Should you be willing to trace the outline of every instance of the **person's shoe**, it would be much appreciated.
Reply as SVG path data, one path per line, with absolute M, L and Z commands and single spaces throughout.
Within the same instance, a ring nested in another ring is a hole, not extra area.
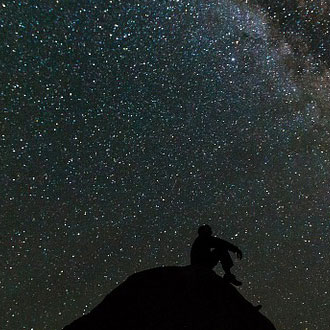
M 242 284 L 242 282 L 238 281 L 234 275 L 232 274 L 225 274 L 223 278 L 223 279 L 232 284 L 236 286 L 241 286 Z

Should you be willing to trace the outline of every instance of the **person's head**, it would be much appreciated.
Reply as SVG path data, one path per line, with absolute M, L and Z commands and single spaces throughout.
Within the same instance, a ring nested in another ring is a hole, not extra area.
M 212 235 L 212 230 L 210 226 L 206 224 L 201 226 L 200 226 L 198 230 L 198 232 L 199 236 L 206 237 L 208 237 Z

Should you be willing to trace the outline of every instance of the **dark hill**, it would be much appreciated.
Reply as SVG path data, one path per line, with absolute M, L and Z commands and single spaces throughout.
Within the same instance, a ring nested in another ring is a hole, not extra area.
M 246 300 L 240 294 L 233 286 L 229 284 L 214 272 L 210 270 L 193 266 L 185 267 L 166 267 L 153 269 L 134 274 L 105 297 L 103 301 L 87 315 L 83 316 L 64 328 L 66 330 L 168 330 L 181 330 L 185 329 L 196 330 L 276 330 L 271 322 Z

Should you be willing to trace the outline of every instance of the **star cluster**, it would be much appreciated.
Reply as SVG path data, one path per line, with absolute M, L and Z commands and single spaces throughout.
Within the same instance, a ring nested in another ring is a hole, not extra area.
M 2 299 L 0 329 L 59 329 L 90 310 L 131 273 L 160 265 L 186 265 L 189 261 L 189 249 L 200 223 L 210 223 L 216 235 L 231 241 L 243 250 L 244 259 L 235 263 L 235 272 L 245 285 L 239 291 L 253 303 L 263 305 L 263 313 L 271 319 L 279 330 L 327 330 L 329 323 L 329 231 L 330 178 L 328 149 L 330 141 L 328 107 L 330 99 L 329 21 L 330 8 L 327 1 L 297 0 L 270 1 L 264 0 L 143 0 L 61 1 L 46 2 L 13 0 L 0 3 L 1 55 L 1 184 L 3 191 L 1 198 L 0 290 Z

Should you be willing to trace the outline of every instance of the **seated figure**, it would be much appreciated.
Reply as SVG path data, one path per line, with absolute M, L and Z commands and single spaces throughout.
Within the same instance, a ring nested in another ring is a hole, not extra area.
M 208 225 L 201 225 L 198 230 L 198 236 L 193 243 L 190 256 L 191 260 L 191 265 L 198 265 L 206 267 L 212 269 L 220 262 L 225 273 L 223 278 L 229 282 L 237 286 L 242 285 L 242 282 L 238 281 L 235 276 L 231 273 L 231 269 L 233 265 L 232 259 L 229 253 L 229 251 L 236 253 L 238 258 L 241 259 L 242 257 L 242 253 L 240 249 L 234 245 L 224 240 L 217 237 L 212 236 L 212 228 Z

